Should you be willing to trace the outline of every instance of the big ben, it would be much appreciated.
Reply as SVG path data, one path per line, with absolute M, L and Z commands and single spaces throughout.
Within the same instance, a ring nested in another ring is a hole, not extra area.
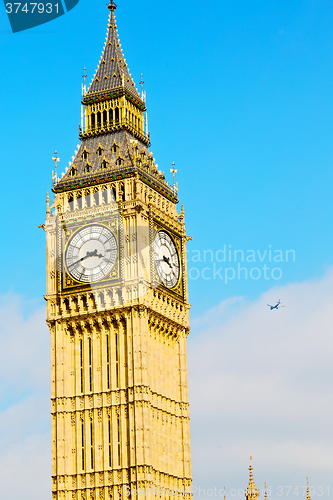
M 107 34 L 101 58 L 90 86 L 83 92 L 80 143 L 65 173 L 53 177 L 54 200 L 50 206 L 48 201 L 45 227 L 47 243 L 47 320 L 51 333 L 52 431 L 52 494 L 54 500 L 115 500 L 142 496 L 175 498 L 190 496 L 191 476 L 186 344 L 189 327 L 189 313 L 186 260 L 186 244 L 188 240 L 185 229 L 184 208 L 177 212 L 178 194 L 176 187 L 167 183 L 149 150 L 150 144 L 144 94 L 138 92 L 130 73 L 119 41 L 115 16 L 116 4 L 110 1 Z

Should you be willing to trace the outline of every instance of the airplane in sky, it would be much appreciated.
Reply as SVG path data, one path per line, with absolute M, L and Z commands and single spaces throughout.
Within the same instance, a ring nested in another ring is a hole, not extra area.
M 279 299 L 276 304 L 276 305 L 273 306 L 269 304 L 267 304 L 270 308 L 270 310 L 277 309 L 280 307 L 285 307 L 281 305 L 283 303 L 279 300 L 281 299 Z

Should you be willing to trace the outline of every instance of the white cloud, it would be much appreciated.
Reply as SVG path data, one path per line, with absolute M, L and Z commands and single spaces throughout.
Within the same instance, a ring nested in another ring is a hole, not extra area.
M 247 485 L 246 466 L 250 452 L 255 456 L 257 478 L 262 470 L 266 475 L 264 479 L 278 487 L 283 476 L 285 482 L 296 474 L 299 487 L 307 474 L 325 487 L 332 483 L 333 471 L 333 437 L 332 433 L 333 397 L 333 273 L 331 269 L 322 280 L 292 284 L 282 287 L 277 287 L 262 295 L 258 301 L 248 303 L 242 298 L 229 299 L 193 322 L 195 335 L 189 337 L 188 354 L 194 483 L 219 486 L 224 482 L 229 482 L 229 487 L 243 488 Z M 271 311 L 267 306 L 280 298 L 286 307 Z
M 43 500 L 50 497 L 51 487 L 51 446 L 49 394 L 45 392 L 39 395 L 35 395 L 9 408 L 0 414 L 0 498 L 15 500 Z
M 322 500 L 328 497 L 326 487 L 332 487 L 333 467 L 333 441 L 332 430 L 333 402 L 333 312 L 333 272 L 329 271 L 323 279 L 313 282 L 292 284 L 271 290 L 257 301 L 250 303 L 241 297 L 230 298 L 192 322 L 193 334 L 189 337 L 188 356 L 191 412 L 192 456 L 194 484 L 204 489 L 217 487 L 217 491 L 225 485 L 230 500 L 230 488 L 236 488 L 238 499 L 247 484 L 248 454 L 254 454 L 255 479 L 259 488 L 265 479 L 272 487 L 272 497 L 278 498 L 278 486 L 292 485 L 301 489 L 308 474 L 318 497 L 323 486 Z M 17 297 L 8 295 L 0 299 L 0 396 L 0 497 L 12 500 L 42 500 L 50 496 L 51 487 L 50 382 L 50 356 L 49 333 L 45 323 L 45 311 L 42 307 L 26 317 L 21 312 L 27 306 Z M 281 298 L 286 308 L 272 311 L 265 305 Z M 296 493 L 288 496 L 296 500 Z
M 45 307 L 35 310 L 25 318 L 23 314 L 24 309 L 33 309 L 34 304 L 23 302 L 19 297 L 8 294 L 0 298 L 0 340 L 1 344 L 0 359 L 0 498 L 14 500 L 43 500 L 51 495 L 51 445 L 50 422 L 50 342 L 48 329 L 45 324 Z
M 42 390 L 50 386 L 50 336 L 45 321 L 46 315 L 44 307 L 36 309 L 32 306 L 33 312 L 25 318 L 23 314 L 23 308 L 29 308 L 29 303 L 25 303 L 17 296 L 9 294 L 0 297 L 0 340 L 1 344 L 0 357 L 0 395 L 3 400 L 3 390 L 8 397 L 7 389 L 10 388 L 12 398 L 19 398 L 21 394 L 38 388 Z

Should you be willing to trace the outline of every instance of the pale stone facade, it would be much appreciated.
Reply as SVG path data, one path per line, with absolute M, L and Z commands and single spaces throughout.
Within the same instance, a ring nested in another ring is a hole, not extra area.
M 189 496 L 191 477 L 186 341 L 189 330 L 189 310 L 187 289 L 186 246 L 188 239 L 185 232 L 184 211 L 177 212 L 177 191 L 165 182 L 147 148 L 148 142 L 147 134 L 142 133 L 144 101 L 124 86 L 117 91 L 120 95 L 105 94 L 105 78 L 103 90 L 96 87 L 86 93 L 82 104 L 89 107 L 90 132 L 82 132 L 80 145 L 71 166 L 62 178 L 54 177 L 53 189 L 55 199 L 50 208 L 48 201 L 45 227 L 47 242 L 47 320 L 51 332 L 53 500 L 115 500 L 135 496 L 134 490 L 146 490 L 146 495 L 164 497 Z M 126 117 L 116 123 L 108 122 L 108 127 L 91 129 L 91 104 L 87 104 L 88 96 L 100 102 L 132 99 L 141 118 L 136 132 L 127 126 Z M 94 230 L 105 233 L 114 242 L 113 261 L 109 256 L 106 243 L 92 235 Z M 111 1 L 108 34 L 111 45 L 116 41 L 114 12 L 115 6 Z M 115 72 L 121 68 L 119 55 L 114 57 L 116 66 L 108 70 Z M 162 240 L 159 259 L 157 253 L 157 234 Z M 79 280 L 73 269 L 82 274 Z M 126 75 L 120 73 L 123 85 Z

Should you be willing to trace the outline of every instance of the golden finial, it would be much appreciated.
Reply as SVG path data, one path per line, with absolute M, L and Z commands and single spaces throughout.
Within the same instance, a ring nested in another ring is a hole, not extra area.
M 252 462 L 252 455 L 250 455 L 250 463 L 249 467 L 250 475 L 250 480 L 252 477 L 252 469 L 253 471 Z
M 225 489 L 225 485 L 223 489 L 224 495 L 224 500 L 226 500 Z
M 117 5 L 115 4 L 113 0 L 111 0 L 111 1 L 107 6 L 107 8 L 111 11 L 113 11 L 117 9 Z
M 174 161 L 172 165 L 173 167 L 170 171 L 173 175 L 173 185 L 174 197 L 176 193 L 175 174 L 177 173 L 177 169 L 175 169 L 175 163 Z
M 265 491 L 264 496 L 266 500 L 267 498 L 267 485 L 265 481 L 264 480 L 264 485 Z
M 54 176 L 56 179 L 57 175 L 57 165 L 59 161 L 60 163 L 60 159 L 61 158 L 57 157 L 57 150 L 55 150 L 55 157 L 51 158 L 53 159 L 51 160 L 55 162 L 55 176 Z

